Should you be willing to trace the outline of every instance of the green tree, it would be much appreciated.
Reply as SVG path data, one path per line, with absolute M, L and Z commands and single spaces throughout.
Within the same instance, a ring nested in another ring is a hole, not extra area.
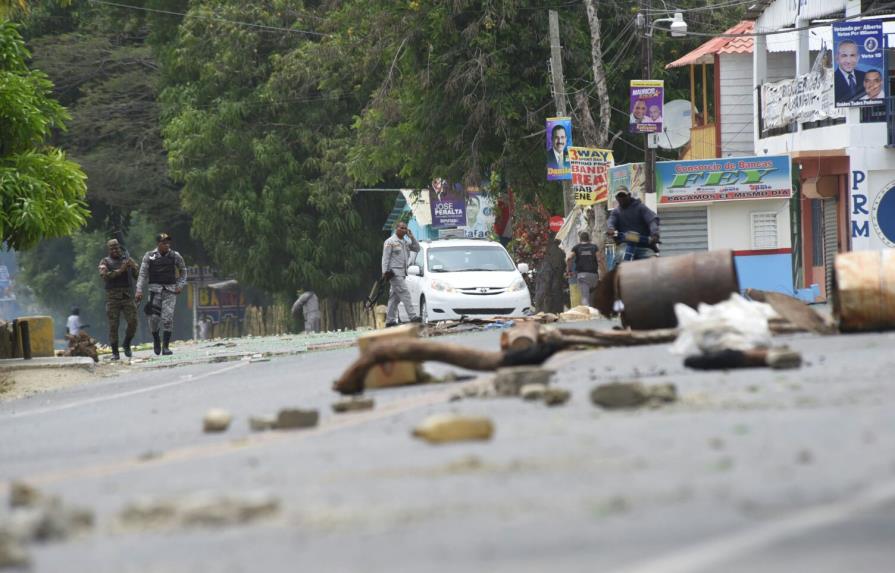
M 7 247 L 19 250 L 31 247 L 44 238 L 68 235 L 84 225 L 88 212 L 85 207 L 86 177 L 78 165 L 66 159 L 64 153 L 46 143 L 55 129 L 64 129 L 68 115 L 59 103 L 51 98 L 52 84 L 42 72 L 28 69 L 26 62 L 29 54 L 20 35 L 10 22 L 0 22 L 0 133 L 4 134 L 0 142 L 0 237 Z

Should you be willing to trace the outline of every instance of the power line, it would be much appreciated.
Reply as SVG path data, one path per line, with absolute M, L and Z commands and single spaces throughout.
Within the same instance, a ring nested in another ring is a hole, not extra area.
M 266 31 L 271 31 L 309 35 L 321 37 L 326 37 L 331 35 L 310 30 L 297 29 L 293 28 L 285 28 L 248 22 L 233 20 L 217 16 L 208 16 L 200 14 L 189 14 L 190 17 L 226 23 L 254 28 Z M 186 17 L 189 13 L 178 12 L 119 3 L 105 0 L 89 0 L 91 3 L 115 7 L 135 10 L 166 15 Z

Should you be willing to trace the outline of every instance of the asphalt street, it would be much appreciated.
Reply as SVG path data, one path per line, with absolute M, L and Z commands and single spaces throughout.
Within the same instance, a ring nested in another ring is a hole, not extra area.
M 147 572 L 340 571 L 605 571 L 610 572 L 745 571 L 890 572 L 895 562 L 895 398 L 893 391 L 895 333 L 824 337 L 807 334 L 776 338 L 802 352 L 806 364 L 799 370 L 688 371 L 664 345 L 559 354 L 547 365 L 556 370 L 554 384 L 572 391 L 570 404 L 554 408 L 510 398 L 449 400 L 460 383 L 432 384 L 371 392 L 377 407 L 369 412 L 333 415 L 331 383 L 357 354 L 357 348 L 303 353 L 256 363 L 246 361 L 139 370 L 92 384 L 0 404 L 0 478 L 5 486 L 17 478 L 97 512 L 95 532 L 66 542 L 32 546 L 34 571 Z M 240 493 L 266 491 L 281 499 L 281 511 L 271 519 L 233 527 L 137 530 L 123 526 L 117 516 L 135 498 L 206 492 Z M 625 380 L 677 384 L 680 402 L 657 409 L 606 411 L 591 405 L 588 392 L 596 384 Z M 437 411 L 479 414 L 492 418 L 497 430 L 492 441 L 434 446 L 410 437 L 412 427 Z M 319 408 L 322 422 L 312 430 L 251 433 L 246 419 L 284 407 Z M 225 434 L 203 434 L 200 420 L 211 406 L 230 410 L 236 419 Z M 456 335 L 455 342 L 497 350 L 497 331 Z M 438 376 L 454 368 L 427 363 L 427 370 Z

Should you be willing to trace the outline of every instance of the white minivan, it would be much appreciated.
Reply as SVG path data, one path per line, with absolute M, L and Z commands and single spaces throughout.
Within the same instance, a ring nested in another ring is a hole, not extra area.
M 499 243 L 487 240 L 467 239 L 442 239 L 421 242 L 421 250 L 417 255 L 413 265 L 409 267 L 406 282 L 414 303 L 424 323 L 446 320 L 457 320 L 464 316 L 471 318 L 485 318 L 497 316 L 521 317 L 531 313 L 531 297 L 526 283 L 522 275 L 528 272 L 528 266 L 523 263 L 515 265 L 505 248 Z M 401 320 L 407 320 L 406 313 L 400 312 Z

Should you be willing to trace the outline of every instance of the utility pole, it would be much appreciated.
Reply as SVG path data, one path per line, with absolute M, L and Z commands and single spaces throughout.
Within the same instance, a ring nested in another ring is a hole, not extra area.
M 642 79 L 647 80 L 652 79 L 652 27 L 649 20 L 651 12 L 651 0 L 641 0 L 641 11 L 636 20 L 637 25 L 640 30 L 642 39 Z M 656 163 L 655 138 L 653 134 L 645 133 L 644 138 L 645 193 L 655 193 L 655 167 Z
M 549 31 L 551 54 L 550 62 L 554 97 L 557 116 L 566 116 L 567 112 L 565 97 L 561 47 L 560 40 L 558 11 L 549 10 Z M 564 215 L 568 216 L 574 206 L 570 181 L 562 180 Z

